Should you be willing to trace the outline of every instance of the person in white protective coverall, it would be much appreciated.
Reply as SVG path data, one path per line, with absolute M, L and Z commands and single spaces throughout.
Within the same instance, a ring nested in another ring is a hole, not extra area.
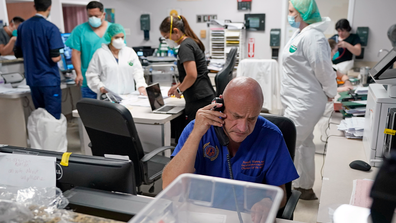
M 330 18 L 321 18 L 320 13 L 314 0 L 291 0 L 289 3 L 289 13 L 288 20 L 290 25 L 298 29 L 286 45 L 283 52 L 283 69 L 284 73 L 281 86 L 281 101 L 285 111 L 284 116 L 290 118 L 296 126 L 297 131 L 296 152 L 294 161 L 300 178 L 293 182 L 294 188 L 302 192 L 300 199 L 309 200 L 313 200 L 318 199 L 312 189 L 315 177 L 315 166 L 314 162 L 315 146 L 313 142 L 313 131 L 316 124 L 324 112 L 326 103 L 337 94 L 336 75 L 332 67 L 330 56 L 330 48 L 328 42 L 323 33 L 327 28 L 330 22 Z
M 90 62 L 86 75 L 87 79 L 87 83 L 90 89 L 98 94 L 107 93 L 107 89 L 118 94 L 129 94 L 135 91 L 135 85 L 134 80 L 136 83 L 136 87 L 140 94 L 146 95 L 145 87 L 147 87 L 144 77 L 143 69 L 137 55 L 133 49 L 125 45 L 125 32 L 123 27 L 119 23 L 110 25 L 105 34 L 105 39 L 111 43 L 108 45 L 102 43 L 102 48 L 98 49 L 94 54 Z

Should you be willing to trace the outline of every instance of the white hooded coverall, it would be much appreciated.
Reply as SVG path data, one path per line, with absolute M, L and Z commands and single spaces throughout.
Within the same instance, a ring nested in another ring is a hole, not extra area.
M 283 51 L 283 69 L 284 73 L 281 86 L 281 99 L 285 112 L 284 116 L 290 118 L 296 126 L 297 131 L 296 150 L 294 161 L 300 178 L 294 181 L 294 188 L 312 189 L 315 178 L 315 166 L 314 162 L 315 146 L 313 142 L 313 130 L 325 110 L 325 106 L 329 98 L 335 97 L 337 92 L 336 79 L 336 73 L 333 71 L 330 56 L 330 48 L 328 42 L 323 33 L 330 23 L 330 18 L 322 18 L 322 22 L 313 23 L 302 30 L 297 30 L 285 47 Z
M 102 47 L 95 52 L 90 62 L 86 75 L 89 88 L 93 91 L 99 94 L 101 87 L 105 87 L 118 94 L 130 94 L 136 90 L 134 81 L 136 81 L 136 87 L 146 87 L 143 70 L 138 57 L 134 50 L 132 48 L 125 46 L 119 51 L 118 58 L 118 63 L 109 48 L 106 44 L 102 44 Z

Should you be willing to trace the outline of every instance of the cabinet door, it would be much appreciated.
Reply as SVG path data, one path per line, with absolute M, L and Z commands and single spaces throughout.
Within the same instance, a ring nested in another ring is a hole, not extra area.
M 377 136 L 376 153 L 376 158 L 382 158 L 383 154 L 384 140 L 385 135 L 384 133 L 386 122 L 388 112 L 390 108 L 396 108 L 396 104 L 389 104 L 383 103 L 381 107 L 381 110 L 379 118 L 379 127 Z

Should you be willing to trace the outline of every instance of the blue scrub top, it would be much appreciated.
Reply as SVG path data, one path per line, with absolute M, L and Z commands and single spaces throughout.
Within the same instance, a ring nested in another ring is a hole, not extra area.
M 276 186 L 282 185 L 292 181 L 299 177 L 284 140 L 281 132 L 275 125 L 259 115 L 254 130 L 241 144 L 236 154 L 230 160 L 234 177 L 234 179 L 239 180 L 258 183 L 263 183 Z M 202 138 L 199 145 L 196 157 L 195 168 L 197 174 L 226 178 L 230 178 L 227 160 L 228 148 L 220 144 L 218 140 L 213 125 Z M 176 155 L 181 149 L 193 129 L 195 120 L 188 124 L 181 135 L 177 146 L 171 157 Z
M 91 27 L 88 22 L 81 24 L 75 28 L 73 30 L 70 36 L 66 42 L 66 46 L 81 52 L 81 70 L 83 78 L 83 82 L 82 86 L 87 88 L 87 80 L 85 76 L 88 67 L 93 55 L 97 49 L 101 48 L 102 43 L 108 44 L 109 42 L 105 40 L 104 36 L 100 37 L 95 33 Z M 113 23 L 108 23 L 107 28 Z
M 52 50 L 64 48 L 59 29 L 54 24 L 48 21 L 44 17 L 38 16 L 34 16 L 22 23 L 18 28 L 18 37 L 15 45 L 21 48 L 23 54 L 25 70 L 25 75 L 28 85 L 33 87 L 42 86 L 60 86 L 60 75 L 57 63 L 53 62 L 49 52 Z

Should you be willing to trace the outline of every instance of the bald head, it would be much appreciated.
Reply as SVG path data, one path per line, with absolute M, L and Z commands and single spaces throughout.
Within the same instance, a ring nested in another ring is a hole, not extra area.
M 258 82 L 252 78 L 248 77 L 238 77 L 231 80 L 226 87 L 223 94 L 223 97 L 225 101 L 230 100 L 237 100 L 237 101 L 253 103 L 261 108 L 263 105 L 264 100 L 262 90 Z
M 239 77 L 230 81 L 224 91 L 223 97 L 224 101 L 224 112 L 227 116 L 224 120 L 224 129 L 232 142 L 241 143 L 246 137 L 252 133 L 254 129 L 262 108 L 263 102 L 263 94 L 260 85 L 254 79 L 247 77 Z

